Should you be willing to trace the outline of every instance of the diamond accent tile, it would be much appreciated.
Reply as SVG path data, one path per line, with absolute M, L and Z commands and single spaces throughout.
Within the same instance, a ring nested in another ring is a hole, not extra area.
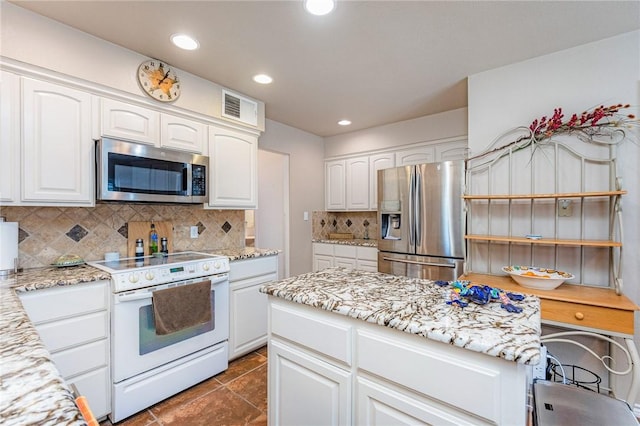
M 206 229 L 206 227 L 203 223 L 199 221 L 196 225 L 198 228 L 198 234 L 202 234 Z M 231 225 L 229 225 L 229 230 L 231 227 Z M 225 230 L 225 232 L 229 232 L 227 231 Z M 228 224 L 228 222 L 225 223 Z
M 332 223 L 333 226 L 335 227 L 337 225 L 337 221 L 335 218 Z
M 79 225 L 75 225 L 74 227 L 69 230 L 66 234 L 68 237 L 77 242 L 78 242 L 84 238 L 88 233 L 88 231 L 81 226 Z
M 324 219 L 323 218 L 320 222 L 320 224 L 323 228 L 324 227 L 326 223 Z
M 128 238 L 128 224 L 126 223 L 120 227 L 117 231 L 117 232 L 125 238 Z
M 363 223 L 364 226 L 367 227 L 370 225 L 369 221 L 365 219 Z
M 349 228 L 353 223 L 350 219 L 347 219 L 346 224 Z
M 19 228 L 18 233 L 18 242 L 20 243 L 26 239 L 28 236 L 29 238 L 29 233 L 25 231 L 21 228 Z
M 227 233 L 231 230 L 232 226 L 230 225 L 228 221 L 225 221 L 225 222 L 222 226 L 223 231 L 226 233 Z

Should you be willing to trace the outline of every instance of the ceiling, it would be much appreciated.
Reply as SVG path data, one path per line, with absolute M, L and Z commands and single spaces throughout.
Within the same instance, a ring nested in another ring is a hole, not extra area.
M 605 38 L 640 28 L 640 1 L 594 1 L 355 1 L 339 0 L 334 12 L 323 17 L 306 14 L 300 0 L 278 1 L 43 1 L 27 0 L 13 3 L 149 57 L 161 59 L 176 67 L 265 102 L 267 118 L 322 136 L 329 136 L 464 107 L 467 103 L 466 77 L 483 71 Z M 180 31 L 198 38 L 201 48 L 195 51 L 183 51 L 170 44 L 169 36 Z M 274 78 L 273 84 L 263 86 L 253 82 L 252 75 L 265 72 Z M 342 127 L 336 123 L 343 118 L 351 120 L 352 126 Z

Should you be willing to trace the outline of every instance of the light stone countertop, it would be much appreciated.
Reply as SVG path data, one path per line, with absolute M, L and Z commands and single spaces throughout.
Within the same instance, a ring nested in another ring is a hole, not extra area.
M 280 254 L 280 250 L 274 249 L 263 249 L 251 247 L 246 247 L 244 248 L 230 249 L 210 250 L 202 251 L 205 253 L 209 253 L 218 255 L 227 256 L 231 262 L 235 261 L 261 257 L 266 256 L 272 256 Z
M 261 286 L 261 292 L 287 300 L 418 335 L 433 340 L 523 364 L 537 364 L 540 359 L 540 302 L 537 297 L 525 295 L 525 300 L 512 303 L 523 309 L 521 313 L 510 313 L 500 307 L 500 302 L 494 301 L 482 306 L 471 302 L 465 308 L 446 304 L 451 288 L 450 284 L 441 288 L 432 281 L 343 268 L 338 267 L 301 275 Z
M 73 395 L 52 361 L 49 353 L 42 342 L 35 328 L 29 319 L 16 293 L 59 286 L 63 286 L 98 280 L 110 279 L 109 274 L 89 266 L 84 265 L 64 268 L 41 268 L 25 271 L 11 277 L 0 279 L 0 375 L 0 425 L 23 425 L 27 424 L 50 425 L 86 425 L 75 403 Z
M 358 246 L 369 247 L 377 247 L 377 240 L 373 239 L 313 239 L 312 242 L 319 243 L 331 244 L 344 245 Z

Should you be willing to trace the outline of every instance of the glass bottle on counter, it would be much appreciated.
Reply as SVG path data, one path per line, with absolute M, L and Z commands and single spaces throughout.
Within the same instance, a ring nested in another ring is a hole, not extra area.
M 158 252 L 158 235 L 155 228 L 155 224 L 151 223 L 150 237 L 149 242 L 149 254 L 152 255 Z
M 140 239 L 136 239 L 135 255 L 136 259 L 139 259 L 143 257 L 144 255 L 144 253 L 143 240 L 139 238 Z

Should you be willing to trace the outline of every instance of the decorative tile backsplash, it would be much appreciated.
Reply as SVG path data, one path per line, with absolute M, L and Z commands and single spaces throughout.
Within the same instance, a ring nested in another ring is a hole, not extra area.
M 19 222 L 19 267 L 24 268 L 40 267 L 50 265 L 59 256 L 65 254 L 76 254 L 88 261 L 104 259 L 104 252 L 117 251 L 124 258 L 127 253 L 127 222 L 132 221 L 170 221 L 173 225 L 173 251 L 233 249 L 245 247 L 244 224 L 245 218 L 243 210 L 206 210 L 200 205 L 100 204 L 92 208 L 52 207 L 3 207 L 1 213 L 8 222 Z M 199 235 L 197 239 L 190 239 L 190 226 L 197 226 Z
M 329 233 L 352 233 L 355 238 L 359 239 L 367 237 L 371 239 L 376 239 L 378 230 L 377 215 L 377 211 L 363 212 L 330 212 L 323 211 L 319 212 L 313 212 L 312 219 L 312 233 L 313 239 L 329 239 Z

